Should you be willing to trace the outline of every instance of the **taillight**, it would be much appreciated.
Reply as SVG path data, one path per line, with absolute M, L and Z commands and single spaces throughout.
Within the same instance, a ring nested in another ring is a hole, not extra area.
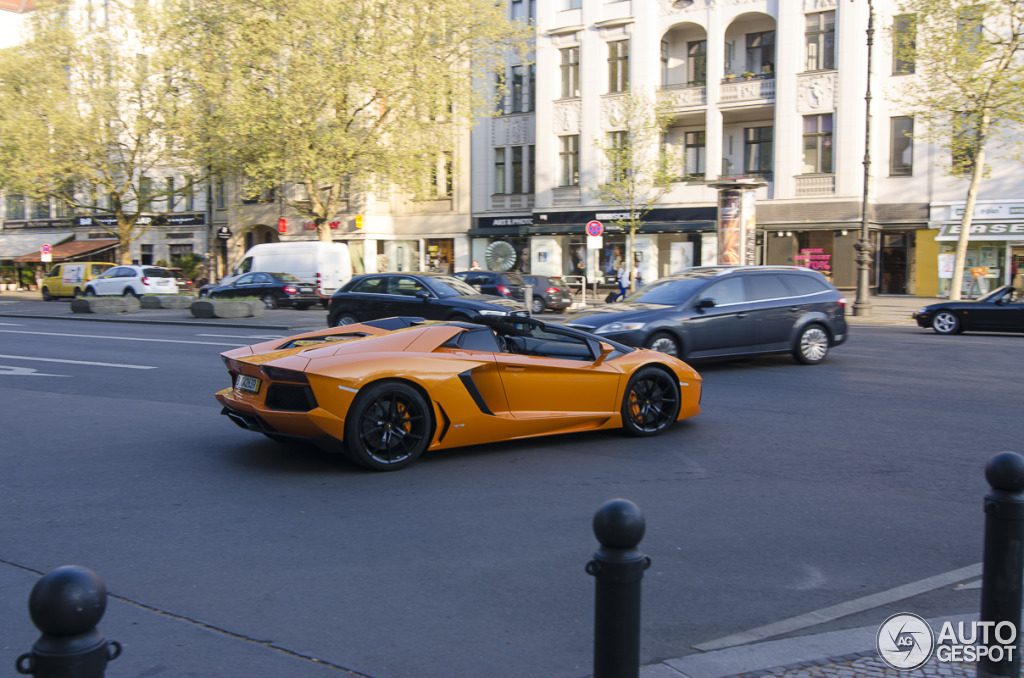
M 511 290 L 507 287 L 503 285 L 497 285 L 497 289 L 500 294 L 508 297 L 512 296 Z
M 847 304 L 847 299 L 846 301 L 845 297 L 839 297 L 838 302 L 843 309 L 845 309 Z
M 143 285 L 147 285 L 149 284 L 148 279 L 147 277 L 142 277 L 141 280 L 141 284 Z
M 559 292 L 559 289 L 555 287 L 550 287 L 546 289 L 546 293 L 549 294 L 554 294 Z
M 317 272 L 315 279 L 315 290 L 316 294 L 322 294 L 322 288 L 321 273 Z
M 308 380 L 304 372 L 267 365 L 264 365 L 260 368 L 265 377 L 273 381 L 278 381 L 294 383 L 308 383 Z
M 298 288 L 294 286 L 290 285 L 283 286 L 283 291 L 288 294 L 298 294 Z

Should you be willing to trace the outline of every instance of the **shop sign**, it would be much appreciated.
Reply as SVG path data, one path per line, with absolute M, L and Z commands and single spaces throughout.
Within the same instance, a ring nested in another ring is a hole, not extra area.
M 801 249 L 800 254 L 794 255 L 794 263 L 799 266 L 803 266 L 810 269 L 824 273 L 830 272 L 831 268 L 830 261 L 832 256 L 824 252 L 823 248 L 807 248 Z
M 1024 223 L 976 223 L 971 225 L 970 237 L 975 240 L 1024 240 Z M 958 240 L 961 232 L 961 223 L 942 224 L 935 240 L 944 241 Z

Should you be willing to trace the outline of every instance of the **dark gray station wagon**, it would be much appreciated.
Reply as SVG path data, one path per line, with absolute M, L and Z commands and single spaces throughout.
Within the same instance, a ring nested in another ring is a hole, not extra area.
M 684 359 L 716 358 L 781 353 L 790 353 L 802 364 L 815 364 L 824 360 L 831 347 L 841 344 L 848 338 L 845 311 L 846 299 L 821 274 L 799 267 L 761 266 L 738 267 L 711 266 L 694 268 L 658 280 L 636 291 L 622 301 L 568 316 L 565 322 L 567 326 L 594 333 L 628 345 L 651 348 Z

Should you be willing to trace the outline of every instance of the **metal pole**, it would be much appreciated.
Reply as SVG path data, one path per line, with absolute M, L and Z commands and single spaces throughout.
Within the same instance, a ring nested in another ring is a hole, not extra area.
M 105 586 L 98 576 L 87 568 L 76 566 L 63 566 L 52 571 L 40 579 L 33 588 L 29 600 L 29 611 L 33 622 L 42 633 L 30 652 L 20 655 L 15 666 L 19 673 L 40 678 L 103 678 L 107 663 L 121 655 L 121 645 L 115 641 L 107 641 L 96 627 L 105 612 L 107 595 Z
M 871 99 L 871 76 L 874 29 L 874 13 L 872 0 L 868 0 L 869 11 L 867 33 L 867 81 L 865 97 L 866 114 L 865 129 L 865 151 L 863 163 L 864 167 L 860 238 L 854 247 L 858 253 L 856 259 L 858 269 L 856 299 L 853 308 L 853 316 L 871 316 L 870 289 L 870 274 L 874 248 L 870 238 L 869 221 L 869 199 L 871 156 Z
M 594 515 L 593 530 L 601 546 L 586 567 L 586 572 L 596 578 L 595 589 L 594 678 L 639 678 L 641 583 L 644 571 L 650 566 L 651 559 L 636 549 L 645 532 L 645 521 L 641 511 L 634 503 L 623 499 L 614 499 L 603 504 Z
M 1011 627 L 1015 635 L 1012 652 L 999 652 L 998 661 L 987 655 L 979 659 L 976 671 L 977 678 L 1019 678 L 1021 669 L 1021 610 L 1024 591 L 1024 457 L 1012 452 L 1006 452 L 995 456 L 986 465 L 985 474 L 992 490 L 985 496 L 984 509 L 986 513 L 980 621 L 991 622 L 987 646 L 1001 645 Z

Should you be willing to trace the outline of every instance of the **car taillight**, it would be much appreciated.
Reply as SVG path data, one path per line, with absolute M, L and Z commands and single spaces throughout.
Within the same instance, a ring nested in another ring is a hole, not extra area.
M 545 292 L 548 294 L 554 294 L 559 292 L 560 291 L 558 288 L 554 287 L 548 287 Z
M 316 294 L 322 294 L 322 288 L 321 273 L 317 272 L 315 280 L 315 290 Z
M 841 297 L 838 299 L 838 303 L 839 303 L 841 307 L 845 309 L 847 305 L 847 301 L 845 297 Z
M 149 283 L 148 278 L 146 277 L 142 277 L 141 280 L 141 284 L 144 285 L 148 285 Z
M 290 285 L 283 286 L 283 291 L 288 294 L 298 294 L 298 288 L 294 286 Z
M 264 365 L 260 368 L 265 377 L 273 381 L 278 381 L 294 383 L 308 383 L 308 380 L 304 372 L 267 365 Z
M 508 297 L 512 296 L 511 290 L 507 287 L 502 285 L 497 285 L 497 289 L 500 294 Z

